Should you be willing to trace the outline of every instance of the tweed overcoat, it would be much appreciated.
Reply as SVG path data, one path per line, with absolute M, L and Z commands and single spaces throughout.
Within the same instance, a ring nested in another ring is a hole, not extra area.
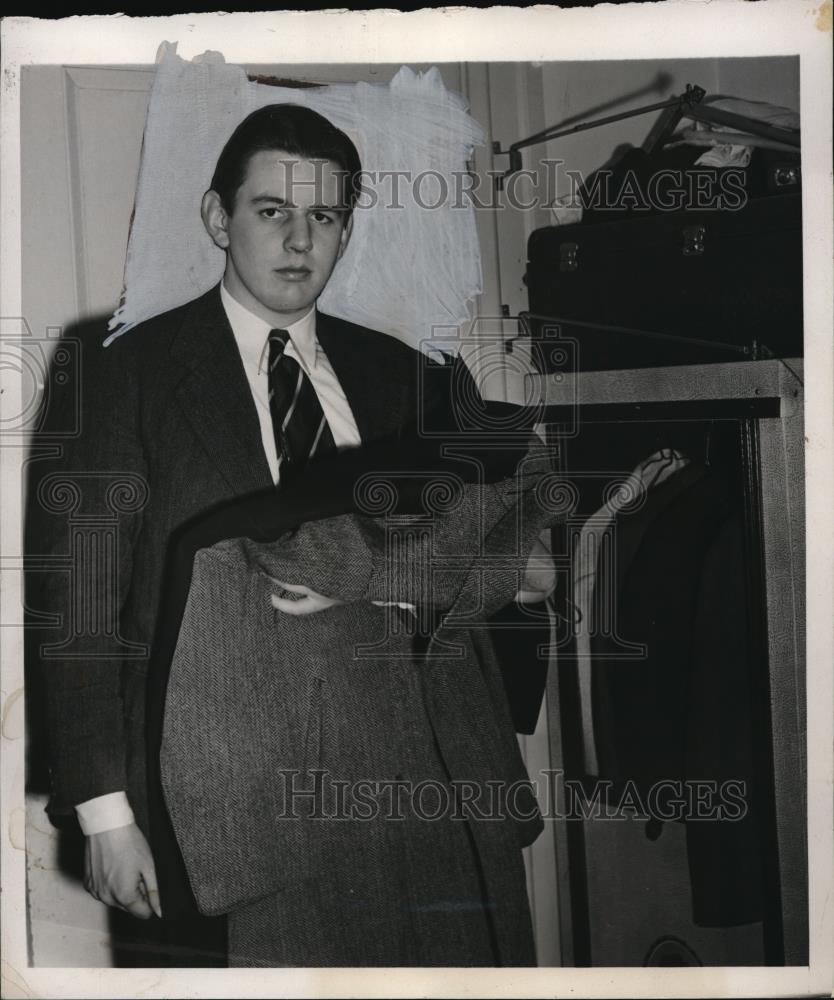
M 431 514 L 370 516 L 353 513 L 306 522 L 274 543 L 230 538 L 198 552 L 168 684 L 160 763 L 167 804 L 198 906 L 204 913 L 229 913 L 232 964 L 524 965 L 535 961 L 521 852 L 543 826 L 524 769 L 485 618 L 512 600 L 533 541 L 552 518 L 540 488 L 549 471 L 545 455 L 530 452 L 513 475 L 494 483 L 467 483 L 443 495 Z M 310 616 L 289 616 L 273 609 L 269 595 L 281 589 L 278 582 L 304 584 L 346 602 Z M 478 923 L 467 924 L 466 907 L 488 915 L 491 941 L 480 941 Z M 372 603 L 393 600 L 415 603 L 417 614 Z

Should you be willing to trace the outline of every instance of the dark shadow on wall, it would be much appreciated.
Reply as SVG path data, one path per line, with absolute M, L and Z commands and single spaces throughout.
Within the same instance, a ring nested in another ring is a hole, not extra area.
M 79 433 L 81 389 L 80 362 L 85 347 L 101 342 L 108 335 L 106 315 L 67 328 L 56 345 L 46 368 L 43 343 L 22 341 L 22 353 L 44 383 L 39 407 L 23 407 L 30 413 L 26 428 L 30 435 L 21 483 L 21 499 L 24 511 L 24 679 L 26 694 L 26 794 L 41 799 L 52 795 L 50 740 L 50 727 L 45 699 L 44 647 L 60 643 L 71 634 L 75 623 L 63 620 L 54 610 L 56 602 L 52 588 L 57 575 L 70 573 L 70 509 L 58 510 L 69 494 L 51 490 L 51 501 L 44 501 L 38 490 L 49 474 L 60 468 L 67 442 Z M 112 966 L 119 967 L 156 967 L 176 962 L 166 961 L 161 920 L 142 921 L 111 907 L 108 912 Z M 45 811 L 55 831 L 57 846 L 55 862 L 58 873 L 83 884 L 85 841 L 72 807 L 49 800 Z M 59 662 L 57 669 L 71 668 L 71 661 Z M 118 669 L 118 661 L 113 659 L 113 669 Z

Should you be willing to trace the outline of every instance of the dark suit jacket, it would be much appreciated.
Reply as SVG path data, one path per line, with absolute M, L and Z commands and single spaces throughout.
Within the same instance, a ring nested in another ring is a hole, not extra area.
M 141 826 L 147 827 L 145 756 L 145 690 L 148 659 L 160 608 L 166 551 L 173 534 L 192 519 L 231 500 L 272 487 L 255 407 L 236 345 L 220 301 L 218 287 L 198 299 L 147 321 L 103 349 L 100 335 L 83 345 L 79 431 L 64 443 L 62 455 L 32 460 L 26 555 L 69 554 L 71 527 L 100 526 L 111 534 L 106 559 L 116 564 L 112 581 L 106 583 L 106 561 L 89 548 L 74 554 L 76 575 L 53 571 L 32 575 L 27 601 L 32 611 L 60 615 L 58 627 L 41 631 L 40 641 L 51 646 L 40 659 L 51 753 L 52 813 L 71 813 L 75 803 L 125 788 Z M 395 339 L 319 313 L 316 331 L 352 408 L 363 442 L 397 433 L 418 419 L 418 392 L 426 412 L 431 412 L 448 385 L 449 371 L 435 385 L 425 378 L 422 356 Z M 49 406 L 53 430 L 73 422 L 73 401 L 68 397 Z M 94 584 L 87 605 L 73 604 L 81 580 Z M 68 635 L 74 610 L 86 616 L 77 636 Z M 115 618 L 115 635 L 106 623 Z

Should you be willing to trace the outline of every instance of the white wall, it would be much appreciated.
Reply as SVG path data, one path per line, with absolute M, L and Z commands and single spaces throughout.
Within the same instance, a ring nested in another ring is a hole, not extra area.
M 571 119 L 576 123 L 619 113 L 680 95 L 689 83 L 703 87 L 709 96 L 717 94 L 783 105 L 799 111 L 798 62 L 793 56 L 737 59 L 636 60 L 614 63 L 565 63 L 544 65 L 542 72 L 542 93 L 545 119 L 550 126 Z M 546 143 L 544 155 L 539 146 L 529 152 L 565 160 L 566 167 L 589 173 L 607 161 L 618 144 L 641 144 L 660 112 L 654 112 Z M 568 186 L 563 186 L 559 193 L 568 194 Z
M 546 65 L 543 70 L 543 100 L 548 126 L 568 120 L 577 123 L 617 114 L 674 97 L 684 92 L 687 83 L 703 87 L 708 94 L 714 92 L 718 81 L 717 60 L 707 59 L 674 60 L 635 60 L 616 63 L 567 63 Z M 586 176 L 607 161 L 616 147 L 621 144 L 639 145 L 643 141 L 660 112 L 653 112 L 546 143 L 543 153 L 536 147 L 540 155 L 564 160 L 567 168 L 579 170 Z M 561 185 L 558 194 L 569 194 L 568 185 Z
M 717 93 L 753 101 L 764 101 L 799 111 L 799 83 L 798 58 L 789 56 L 763 59 L 750 58 L 718 61 Z

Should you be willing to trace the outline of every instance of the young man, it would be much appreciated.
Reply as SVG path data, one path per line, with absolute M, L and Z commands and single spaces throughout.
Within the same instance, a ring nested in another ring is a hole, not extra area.
M 393 338 L 319 313 L 314 306 L 350 239 L 360 166 L 357 151 L 348 137 L 315 112 L 297 105 L 276 105 L 259 109 L 239 125 L 223 150 L 201 209 L 208 236 L 227 254 L 223 283 L 192 302 L 149 320 L 103 349 L 98 343 L 84 344 L 81 434 L 68 443 L 57 473 L 84 482 L 84 503 L 92 513 L 119 511 L 115 593 L 109 593 L 101 563 L 81 566 L 101 620 L 115 607 L 115 633 L 128 654 L 122 659 L 93 634 L 85 657 L 63 658 L 59 649 L 45 650 L 42 661 L 53 787 L 50 809 L 57 814 L 75 811 L 86 838 L 85 885 L 98 899 L 142 919 L 161 914 L 154 858 L 148 844 L 149 811 L 146 760 L 146 656 L 153 643 L 165 594 L 165 562 L 172 538 L 188 523 L 223 504 L 299 480 L 307 463 L 335 450 L 359 447 L 417 425 L 418 407 L 431 412 L 436 402 L 420 393 L 422 357 Z M 65 550 L 67 523 L 53 508 L 32 512 L 32 551 Z M 76 597 L 69 579 L 57 573 L 46 579 L 42 610 L 61 610 L 68 623 Z M 170 962 L 201 965 L 193 951 L 182 951 L 173 932 Z M 304 593 L 309 611 L 330 606 L 331 600 L 311 590 Z M 113 505 L 121 486 L 142 495 L 141 503 Z M 41 481 L 56 468 L 44 462 L 35 470 Z

